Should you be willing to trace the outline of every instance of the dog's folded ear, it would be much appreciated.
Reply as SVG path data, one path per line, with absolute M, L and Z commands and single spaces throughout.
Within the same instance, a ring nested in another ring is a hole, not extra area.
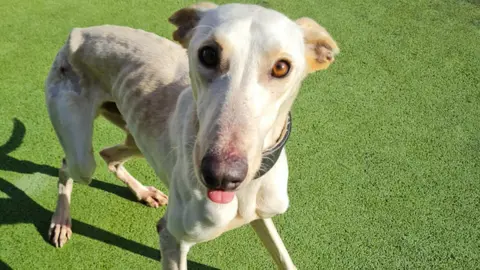
M 217 6 L 216 4 L 208 2 L 202 2 L 195 4 L 177 11 L 169 18 L 169 22 L 178 27 L 176 31 L 173 32 L 173 39 L 178 42 L 184 47 L 187 48 L 190 40 L 192 36 L 192 30 L 197 26 L 203 15 L 208 10 L 216 8 Z
M 296 23 L 300 26 L 304 33 L 305 51 L 305 55 L 308 67 L 308 71 L 309 73 L 321 70 L 327 69 L 334 60 L 336 55 L 339 53 L 339 49 L 336 43 L 327 31 L 315 21 L 309 18 L 304 17 L 297 20 Z

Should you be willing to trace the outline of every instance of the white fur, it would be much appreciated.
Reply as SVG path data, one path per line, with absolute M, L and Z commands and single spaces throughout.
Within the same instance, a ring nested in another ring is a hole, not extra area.
M 288 114 L 297 95 L 302 81 L 309 71 L 303 28 L 278 12 L 253 5 L 228 4 L 220 7 L 198 8 L 201 18 L 191 33 L 187 52 L 176 44 L 150 33 L 125 27 L 107 26 L 73 29 L 65 46 L 59 52 L 46 82 L 46 96 L 50 117 L 66 155 L 65 177 L 58 180 L 63 186 L 71 180 L 89 183 L 95 166 L 91 150 L 92 123 L 102 103 L 115 102 L 126 123 L 125 129 L 132 135 L 139 150 L 158 176 L 169 187 L 169 204 L 165 215 L 160 223 L 160 241 L 164 269 L 185 269 L 188 250 L 195 244 L 213 239 L 226 231 L 252 222 L 253 227 L 279 266 L 284 269 L 295 268 L 270 218 L 286 211 L 289 204 L 287 190 L 288 168 L 285 149 L 276 164 L 261 178 L 253 179 L 261 165 L 262 151 L 274 145 L 283 131 Z M 237 191 L 234 200 L 227 204 L 217 204 L 206 198 L 207 189 L 199 180 L 199 163 L 208 148 L 227 151 L 230 144 L 246 154 L 249 170 L 246 178 Z M 199 64 L 197 50 L 212 39 L 222 42 L 228 59 L 228 69 L 222 74 L 214 74 Z M 120 166 L 125 161 L 120 159 L 109 166 L 130 187 L 137 194 L 148 191 Z M 288 59 L 291 63 L 291 72 L 286 78 L 278 79 L 270 76 L 271 67 L 280 59 Z M 58 225 L 58 217 L 68 212 L 69 204 L 60 201 L 51 224 Z M 71 185 L 60 193 L 70 199 L 71 189 Z M 101 156 L 109 163 L 108 151 Z M 67 72 L 59 70 L 66 66 Z

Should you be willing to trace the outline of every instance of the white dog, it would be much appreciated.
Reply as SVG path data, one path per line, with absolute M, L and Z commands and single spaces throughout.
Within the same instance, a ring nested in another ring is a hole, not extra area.
M 117 26 L 99 26 L 72 30 L 66 43 L 57 54 L 46 82 L 46 100 L 50 118 L 65 154 L 59 178 L 59 193 L 57 205 L 50 229 L 51 240 L 57 246 L 61 246 L 71 237 L 70 203 L 73 181 L 89 184 L 95 167 L 92 145 L 93 120 L 100 114 L 127 132 L 126 143 L 100 151 L 101 155 L 108 164 L 110 170 L 132 190 L 139 199 L 154 207 L 167 204 L 167 196 L 152 187 L 145 187 L 127 172 L 122 163 L 132 156 L 144 156 L 157 175 L 170 190 L 166 215 L 158 223 L 163 269 L 186 269 L 188 251 L 194 244 L 214 239 L 226 231 L 250 223 L 280 268 L 291 269 L 295 267 L 270 218 L 285 212 L 289 204 L 287 192 L 288 166 L 284 147 L 291 127 L 290 110 L 303 80 L 309 73 L 326 68 L 333 62 L 338 50 L 336 43 L 325 29 L 308 17 L 293 21 L 278 12 L 254 5 L 232 4 L 219 6 L 209 3 L 201 3 L 178 11 L 169 20 L 178 27 L 173 36 L 182 46 L 148 32 Z

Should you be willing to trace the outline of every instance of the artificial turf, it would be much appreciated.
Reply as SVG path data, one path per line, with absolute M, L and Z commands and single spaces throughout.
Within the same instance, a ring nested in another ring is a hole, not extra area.
M 480 266 L 480 5 L 479 0 L 422 0 L 416 1 L 364 0 L 252 1 L 278 10 L 293 18 L 307 16 L 315 19 L 328 29 L 341 48 L 341 54 L 329 70 L 312 75 L 305 82 L 293 110 L 293 132 L 287 147 L 289 158 L 291 207 L 287 213 L 274 219 L 298 269 L 344 269 L 348 268 L 413 269 L 474 269 Z M 0 229 L 0 269 L 142 269 L 158 267 L 158 239 L 154 225 L 165 209 L 152 209 L 135 202 L 132 194 L 109 173 L 97 154 L 98 167 L 91 186 L 75 185 L 72 199 L 73 237 L 63 249 L 56 249 L 45 241 L 51 214 L 55 207 L 57 170 L 63 154 L 48 119 L 44 103 L 43 82 L 56 53 L 73 27 L 107 24 L 127 25 L 170 37 L 173 27 L 167 23 L 168 15 L 193 1 L 128 1 L 0 0 L 0 109 Z M 245 226 L 210 242 L 195 246 L 189 255 L 191 269 L 274 269 L 273 262 L 250 228 Z M 94 150 L 121 142 L 124 134 L 100 119 L 95 125 Z M 145 183 L 163 187 L 142 159 L 127 164 L 131 172 Z

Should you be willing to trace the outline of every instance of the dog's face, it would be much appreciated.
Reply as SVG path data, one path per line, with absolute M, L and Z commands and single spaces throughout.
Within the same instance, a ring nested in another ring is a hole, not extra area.
M 333 61 L 338 49 L 336 44 L 325 29 L 309 18 L 301 18 L 295 22 L 275 11 L 252 5 L 232 4 L 219 6 L 209 3 L 202 3 L 177 11 L 169 20 L 178 27 L 173 37 L 188 49 L 189 64 L 192 89 L 196 102 L 198 130 L 193 159 L 196 174 L 209 190 L 233 191 L 252 179 L 261 165 L 262 151 L 274 144 L 280 135 L 288 113 L 297 94 L 302 81 L 308 73 L 327 68 Z

